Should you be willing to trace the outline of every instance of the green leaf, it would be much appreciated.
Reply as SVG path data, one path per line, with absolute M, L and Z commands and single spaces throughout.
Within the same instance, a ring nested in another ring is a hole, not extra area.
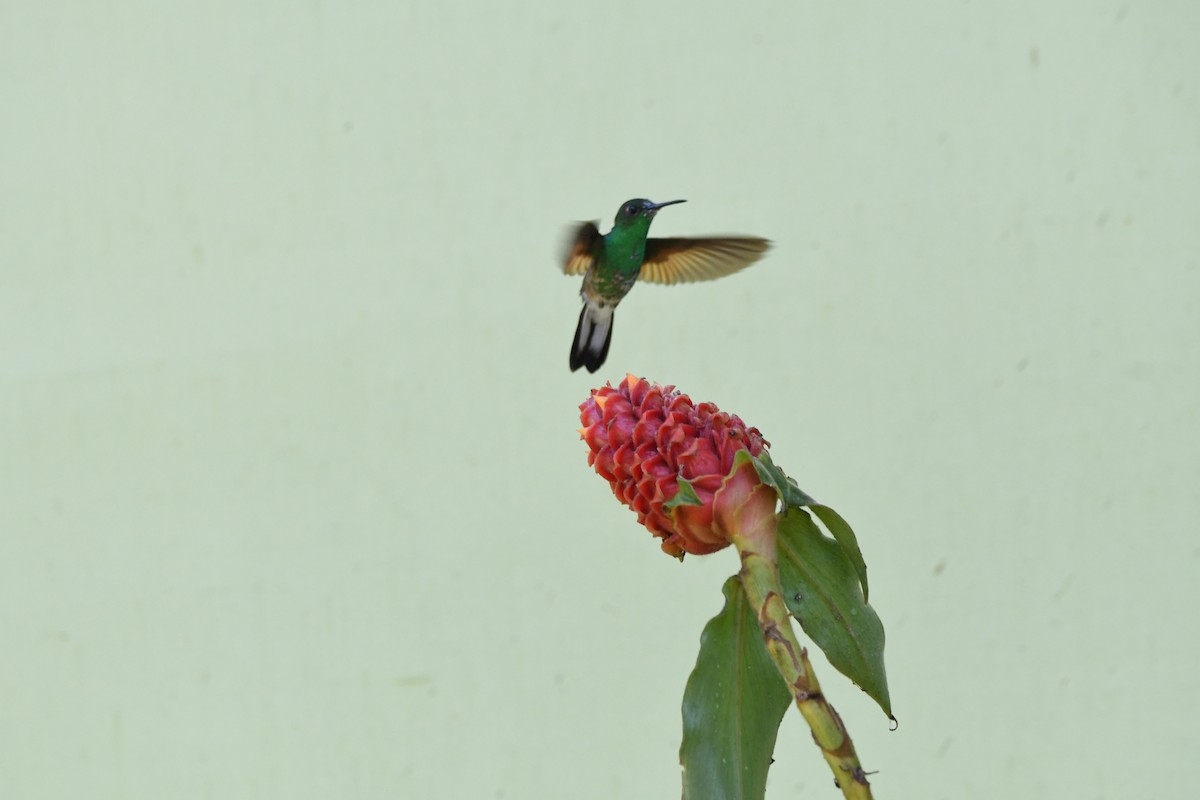
M 780 577 L 788 607 L 806 633 L 823 651 L 833 666 L 853 681 L 878 703 L 888 716 L 892 716 L 883 658 L 884 634 L 882 623 L 865 598 L 857 572 L 841 544 L 823 533 L 805 510 L 789 508 L 779 525 L 777 542 Z
M 764 450 L 758 457 L 751 457 L 761 480 L 775 488 L 780 498 L 786 505 L 799 507 L 813 504 L 815 501 L 798 487 L 796 483 L 774 464 L 768 452 Z
M 818 504 L 813 504 L 808 507 L 821 521 L 832 534 L 853 566 L 861 583 L 864 601 L 869 599 L 867 576 L 867 569 L 855 534 L 850 526 L 835 510 L 830 507 Z
M 663 504 L 663 508 L 668 512 L 680 505 L 698 506 L 702 506 L 703 502 L 699 498 L 691 484 L 687 479 L 680 477 L 678 481 L 679 490 L 675 496 Z
M 775 464 L 766 450 L 761 455 L 752 459 L 761 480 L 773 487 L 787 507 L 808 508 L 822 521 L 842 547 L 858 575 L 862 588 L 864 599 L 869 597 L 866 566 L 854 532 L 847 522 L 831 507 L 818 504 Z
M 737 576 L 728 579 L 722 589 L 725 599 L 725 608 L 704 627 L 697 664 L 688 680 L 682 705 L 683 731 L 680 759 L 683 770 L 683 800 L 759 800 L 764 797 L 766 781 L 779 725 L 792 697 L 765 648 L 757 619 Z

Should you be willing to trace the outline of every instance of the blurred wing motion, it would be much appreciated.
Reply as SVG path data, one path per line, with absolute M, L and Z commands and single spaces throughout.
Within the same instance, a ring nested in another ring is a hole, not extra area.
M 740 271 L 761 258 L 771 245 L 768 240 L 756 237 L 713 237 L 709 238 L 653 238 L 647 240 L 644 262 L 638 280 L 667 285 L 716 279 Z
M 585 222 L 570 230 L 567 251 L 563 266 L 563 272 L 567 275 L 584 275 L 594 262 L 596 250 L 601 238 L 597 225 L 593 222 Z

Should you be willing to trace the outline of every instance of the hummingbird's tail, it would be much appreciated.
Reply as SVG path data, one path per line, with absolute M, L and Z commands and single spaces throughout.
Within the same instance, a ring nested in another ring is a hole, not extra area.
M 570 355 L 570 369 L 575 372 L 580 366 L 584 366 L 592 373 L 596 372 L 606 359 L 612 337 L 613 319 L 613 309 L 596 307 L 589 303 L 585 303 L 580 315 Z

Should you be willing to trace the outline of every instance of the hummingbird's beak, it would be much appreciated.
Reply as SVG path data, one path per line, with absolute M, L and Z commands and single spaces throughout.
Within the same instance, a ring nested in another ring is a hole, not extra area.
M 676 200 L 653 204 L 648 210 L 656 212 L 660 209 L 666 206 L 687 202 L 681 198 L 680 200 Z

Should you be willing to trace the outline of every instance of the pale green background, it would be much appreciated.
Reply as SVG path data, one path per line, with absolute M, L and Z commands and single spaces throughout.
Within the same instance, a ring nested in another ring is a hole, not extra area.
M 0 505 L 0 796 L 6 798 L 641 798 L 678 796 L 679 703 L 703 624 L 718 608 L 732 553 L 675 563 L 587 469 L 576 410 L 590 387 L 633 371 L 715 402 L 763 429 L 781 466 L 856 525 L 872 571 L 872 598 L 888 629 L 887 660 L 899 731 L 854 687 L 819 661 L 826 690 L 852 730 L 880 797 L 1136 798 L 1197 785 L 1200 417 L 1200 14 L 1195 3 L 656 4 L 468 3 L 11 4 L 0 9 L 0 311 L 3 477 Z M 638 288 L 620 309 L 609 362 L 595 378 L 566 370 L 579 282 L 556 275 L 558 242 L 568 220 L 611 217 L 630 196 L 689 199 L 654 222 L 656 233 L 756 232 L 778 243 L 766 261 L 717 285 Z M 768 790 L 772 798 L 836 796 L 799 715 L 787 716 Z

